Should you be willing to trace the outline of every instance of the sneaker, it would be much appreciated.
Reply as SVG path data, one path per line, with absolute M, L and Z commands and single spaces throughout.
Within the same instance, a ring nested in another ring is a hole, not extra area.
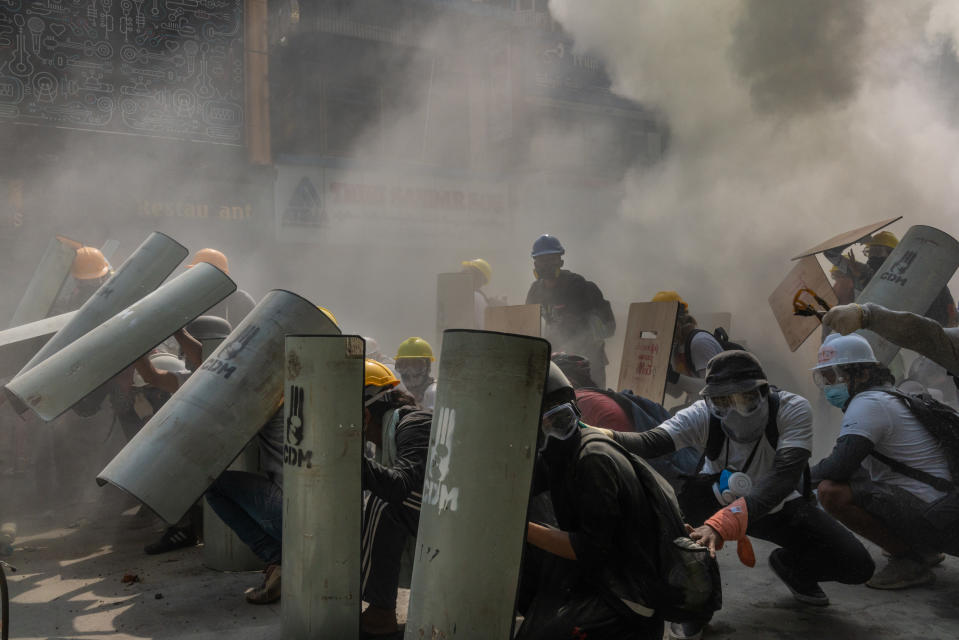
M 279 600 L 281 596 L 281 565 L 277 565 L 273 564 L 268 566 L 264 571 L 265 575 L 263 583 L 259 588 L 250 588 L 245 591 L 245 596 L 248 603 L 255 604 L 268 604 L 273 603 Z
M 174 527 L 167 528 L 158 541 L 149 544 L 144 547 L 145 553 L 151 555 L 159 554 L 183 548 L 192 547 L 198 545 L 198 539 L 191 529 L 187 528 Z
M 866 584 L 869 588 L 892 590 L 932 584 L 935 580 L 935 575 L 931 570 L 928 565 L 919 559 L 907 556 L 891 556 L 883 569 L 875 573 Z
M 940 564 L 945 560 L 946 553 L 934 552 L 919 552 L 918 555 L 922 564 L 929 568 L 932 568 Z M 887 551 L 883 550 L 882 555 L 886 557 L 891 557 L 891 554 Z
M 669 622 L 667 636 L 669 640 L 700 640 L 703 636 L 703 630 L 706 623 L 694 622 Z
M 783 556 L 785 552 L 781 547 L 773 551 L 769 557 L 769 565 L 774 572 L 787 587 L 797 601 L 816 606 L 828 606 L 829 598 L 816 582 L 802 580 L 798 578 L 784 560 Z
M 361 614 L 360 619 L 360 628 L 362 637 L 390 636 L 396 634 L 400 629 L 397 619 L 395 608 L 389 609 L 378 607 L 370 604 Z

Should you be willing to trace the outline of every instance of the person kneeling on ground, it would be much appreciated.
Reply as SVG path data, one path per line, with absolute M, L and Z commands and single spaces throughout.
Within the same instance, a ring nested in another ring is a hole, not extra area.
M 877 361 L 868 341 L 861 336 L 831 334 L 819 349 L 819 363 L 813 370 L 814 378 L 830 403 L 844 411 L 840 433 L 832 453 L 812 469 L 813 478 L 820 479 L 818 494 L 824 508 L 852 530 L 883 548 L 890 556 L 888 564 L 865 584 L 870 587 L 880 589 L 899 589 L 933 583 L 935 577 L 930 568 L 944 559 L 943 552 L 959 556 L 959 545 L 955 533 L 959 524 L 959 491 L 942 445 L 910 409 L 910 397 L 894 390 L 891 372 Z
M 539 448 L 545 476 L 559 529 L 551 528 L 530 521 L 526 538 L 532 547 L 525 563 L 524 582 L 537 585 L 527 607 L 523 602 L 525 618 L 516 640 L 568 638 L 659 640 L 663 632 L 663 618 L 642 604 L 649 594 L 644 594 L 641 568 L 649 565 L 631 554 L 656 554 L 657 536 L 651 524 L 655 519 L 643 488 L 625 452 L 601 436 L 585 442 L 573 388 L 555 363 L 551 363 L 544 402 Z
M 736 350 L 719 353 L 709 361 L 701 400 L 682 410 L 658 427 L 642 433 L 608 433 L 629 451 L 647 459 L 690 446 L 702 452 L 698 473 L 688 479 L 677 497 L 687 520 L 696 527 L 689 536 L 715 552 L 728 538 L 722 522 L 730 504 L 738 502 L 747 521 L 745 534 L 781 545 L 770 554 L 769 565 L 798 601 L 815 605 L 828 605 L 829 599 L 817 583 L 826 581 L 859 584 L 868 580 L 874 569 L 873 561 L 861 543 L 844 527 L 797 492 L 812 449 L 812 413 L 809 403 L 800 396 L 770 387 L 760 363 L 751 353 Z M 671 638 L 699 638 L 702 625 L 671 623 Z M 751 567 L 755 559 L 745 536 L 738 541 L 740 558 Z

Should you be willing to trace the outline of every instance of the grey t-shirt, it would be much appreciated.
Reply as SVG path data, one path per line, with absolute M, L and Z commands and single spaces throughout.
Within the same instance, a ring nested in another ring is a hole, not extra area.
M 693 364 L 697 377 L 704 378 L 709 360 L 714 356 L 722 352 L 723 350 L 721 345 L 714 336 L 705 331 L 701 331 L 694 334 L 690 344 L 690 360 Z

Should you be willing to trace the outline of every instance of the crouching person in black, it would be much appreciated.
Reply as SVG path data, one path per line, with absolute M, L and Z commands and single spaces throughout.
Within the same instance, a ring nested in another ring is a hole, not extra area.
M 828 605 L 829 599 L 817 583 L 832 580 L 847 584 L 861 584 L 871 577 L 875 565 L 865 548 L 846 528 L 797 492 L 812 449 L 812 417 L 809 403 L 798 395 L 770 388 L 760 362 L 749 352 L 734 350 L 718 354 L 709 361 L 701 399 L 657 427 L 642 433 L 608 433 L 630 452 L 648 459 L 689 446 L 703 452 L 698 473 L 688 478 L 678 496 L 684 515 L 695 528 L 689 536 L 714 552 L 726 541 L 737 540 L 740 559 L 750 567 L 756 562 L 747 535 L 779 544 L 769 557 L 770 567 L 799 601 L 814 605 Z M 701 637 L 703 625 L 670 623 L 669 636 L 679 640 Z
M 538 476 L 547 484 L 559 529 L 529 522 L 527 538 L 529 545 L 524 574 L 524 589 L 535 593 L 527 608 L 521 603 L 525 618 L 516 640 L 571 638 L 638 640 L 663 638 L 663 619 L 644 604 L 641 567 L 649 566 L 650 557 L 634 558 L 634 554 L 656 554 L 657 542 L 654 516 L 640 482 L 628 458 L 617 445 L 602 438 L 584 440 L 573 388 L 557 365 L 551 364 L 540 434 Z

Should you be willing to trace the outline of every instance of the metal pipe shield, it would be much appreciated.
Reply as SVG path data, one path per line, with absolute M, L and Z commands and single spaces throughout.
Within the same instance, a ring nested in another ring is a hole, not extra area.
M 283 512 L 282 637 L 292 639 L 329 638 L 355 638 L 359 637 L 362 497 L 364 342 L 360 336 L 289 336 L 286 340 L 286 373 L 285 410 L 287 429 L 284 449 Z
M 139 357 L 209 308 L 236 290 L 236 284 L 223 272 L 209 264 L 202 263 L 183 273 L 10 381 L 4 388 L 46 421 L 53 420 L 129 365 Z
M 43 256 L 29 283 L 27 288 L 15 311 L 10 326 L 15 327 L 45 318 L 50 311 L 69 273 L 76 254 L 76 248 L 66 239 L 59 236 L 51 239 Z
M 949 235 L 933 227 L 918 225 L 910 228 L 856 300 L 857 303 L 871 302 L 894 310 L 905 311 L 923 315 L 959 267 L 959 242 Z M 899 350 L 898 346 L 867 330 L 862 330 L 861 334 L 869 341 L 878 360 L 887 365 Z
M 526 525 L 527 512 L 543 393 L 549 363 L 550 343 L 538 338 L 489 332 L 451 330 L 445 331 L 418 533 L 405 639 L 445 637 L 468 639 L 510 638 Z
M 175 523 L 222 472 L 280 406 L 283 398 L 283 377 L 284 339 L 286 335 L 307 333 L 338 334 L 339 328 L 312 303 L 289 291 L 270 291 L 216 350 L 101 472 L 97 479 L 100 484 L 109 482 L 131 494 L 169 523 Z
M 6 379 L 15 375 L 23 366 L 43 345 L 51 336 L 64 327 L 76 312 L 72 311 L 67 313 L 22 324 L 0 332 L 0 379 Z
M 73 318 L 31 358 L 20 372 L 21 374 L 142 298 L 157 288 L 188 254 L 188 250 L 170 237 L 154 231 L 99 289 L 82 305 Z

